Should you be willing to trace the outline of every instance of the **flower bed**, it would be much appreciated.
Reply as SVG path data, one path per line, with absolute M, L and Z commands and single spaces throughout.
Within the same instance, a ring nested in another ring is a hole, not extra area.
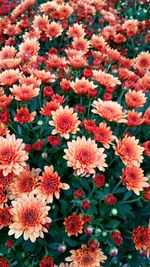
M 34 267 L 66 267 L 128 266 L 133 267 L 149 266 L 150 242 L 150 228 L 149 217 L 150 203 L 149 167 L 150 145 L 150 109 L 149 105 L 150 63 L 149 43 L 150 39 L 150 22 L 148 18 L 148 1 L 133 1 L 71 0 L 37 1 L 33 0 L 15 1 L 0 0 L 0 146 L 0 266 L 5 267 Z

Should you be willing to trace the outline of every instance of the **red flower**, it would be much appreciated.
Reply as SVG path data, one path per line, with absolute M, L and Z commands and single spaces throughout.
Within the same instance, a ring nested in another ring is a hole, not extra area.
M 76 189 L 78 190 L 74 191 L 74 197 L 78 198 L 76 199 L 81 199 L 83 195 L 83 191 L 80 189 Z
M 96 122 L 95 124 L 94 120 L 86 120 L 86 118 L 83 122 L 83 126 L 85 127 L 86 131 L 90 133 L 94 133 L 94 132 L 96 128 Z
M 85 211 L 90 208 L 90 201 L 86 200 L 82 202 L 82 209 Z
M 106 204 L 111 205 L 115 205 L 116 201 L 117 203 L 117 198 L 114 196 L 110 194 L 111 195 L 106 196 L 104 200 Z
M 98 187 L 103 187 L 105 183 L 105 176 L 100 174 L 98 176 L 97 174 L 94 178 L 94 184 Z
M 65 228 L 66 233 L 67 231 L 68 236 L 69 236 L 73 235 L 78 236 L 79 232 L 81 234 L 83 231 L 83 226 L 84 222 L 81 214 L 77 215 L 74 212 L 73 214 L 67 217 L 64 222 Z
M 53 87 L 47 86 L 45 87 L 44 88 L 43 93 L 45 97 L 50 98 L 53 94 L 54 92 L 52 88 Z
M 118 231 L 116 231 L 112 233 L 111 238 L 115 243 L 118 247 L 119 246 L 122 244 L 123 240 L 123 239 L 120 232 Z
M 54 147 L 59 145 L 61 141 L 61 138 L 58 136 L 52 136 L 52 135 L 48 137 L 48 141 L 50 144 L 50 145 Z
M 45 256 L 45 258 L 44 256 L 40 262 L 40 267 L 53 267 L 54 265 L 53 258 L 50 256 Z
M 5 244 L 5 246 L 9 249 L 11 249 L 13 247 L 14 243 L 14 241 L 10 239 L 11 240 L 8 240 Z
M 32 148 L 37 151 L 41 151 L 43 146 L 43 141 L 41 140 L 36 142 L 32 145 Z
M 91 219 L 89 215 L 87 215 L 83 216 L 84 225 L 85 224 L 91 224 Z
M 0 258 L 0 267 L 10 267 L 10 266 L 5 258 Z
M 0 209 L 0 226 L 4 227 L 5 226 L 9 226 L 12 222 L 12 216 L 10 212 L 10 207 L 7 207 Z

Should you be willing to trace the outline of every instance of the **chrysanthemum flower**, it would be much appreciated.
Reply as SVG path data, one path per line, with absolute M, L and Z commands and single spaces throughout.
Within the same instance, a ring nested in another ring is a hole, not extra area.
M 23 238 L 26 240 L 30 238 L 31 242 L 35 242 L 38 237 L 39 237 L 43 238 L 44 236 L 43 232 L 48 232 L 48 230 L 43 226 L 47 223 L 51 223 L 51 219 L 48 216 L 48 212 L 51 208 L 48 206 L 46 206 L 46 202 L 41 198 L 36 197 L 31 193 L 28 195 L 24 194 L 20 197 L 18 198 L 14 201 L 12 201 L 12 206 L 11 213 L 13 216 L 13 223 L 9 226 L 10 230 L 9 229 L 8 235 L 12 235 L 14 234 L 16 239 L 18 239 L 23 233 Z
M 50 167 L 46 166 L 44 167 L 44 171 L 42 174 L 41 179 L 38 185 L 38 187 L 33 191 L 37 194 L 42 198 L 48 203 L 52 203 L 53 201 L 53 194 L 58 200 L 60 196 L 60 189 L 67 190 L 69 189 L 69 185 L 60 181 L 60 178 L 57 172 L 54 172 L 54 167 L 51 165 Z
M 92 46 L 97 50 L 102 52 L 106 52 L 107 47 L 107 43 L 106 43 L 104 38 L 101 36 L 99 36 L 93 35 L 91 41 Z
M 144 122 L 146 125 L 150 125 L 150 106 L 145 112 L 143 116 L 144 120 Z
M 141 118 L 142 114 L 140 111 L 139 113 L 134 110 L 130 110 L 132 111 L 128 111 L 127 124 L 127 125 L 131 127 L 135 127 L 142 124 L 144 121 L 144 120 L 145 119 Z
M 4 171 L 3 172 L 3 175 L 6 176 L 10 173 L 12 172 L 17 175 L 19 175 L 19 173 L 23 171 L 23 167 L 27 164 L 25 162 L 28 158 L 27 152 L 24 150 L 25 146 L 22 142 L 22 139 L 17 139 L 16 140 L 15 135 L 8 135 L 10 134 L 6 135 L 6 138 L 2 137 L 0 137 L 0 170 Z
M 29 101 L 36 97 L 37 95 L 38 97 L 39 92 L 39 88 L 33 88 L 33 85 L 28 85 L 28 86 L 24 84 L 20 85 L 14 85 L 10 90 L 12 93 L 15 99 L 19 101 Z
M 116 102 L 112 101 L 102 101 L 99 97 L 99 99 L 94 101 L 92 105 L 95 108 L 91 111 L 96 114 L 97 114 L 102 117 L 109 121 L 112 121 L 120 123 L 122 122 L 126 122 L 126 115 L 123 111 L 123 109 L 121 105 Z
M 40 79 L 43 83 L 54 82 L 56 77 L 55 76 L 55 75 L 50 73 L 50 72 L 43 70 L 34 69 L 30 69 L 30 73 L 38 79 Z
M 55 127 L 55 128 L 52 132 L 52 134 L 56 134 L 58 133 L 63 137 L 67 139 L 69 139 L 69 135 L 70 133 L 74 134 L 79 130 L 78 126 L 80 123 L 79 119 L 78 121 L 77 113 L 73 113 L 73 108 L 70 108 L 67 106 L 66 105 L 64 109 L 61 105 L 56 111 L 52 111 L 52 117 L 53 121 L 49 121 L 49 124 Z
M 115 138 L 114 134 L 113 136 L 111 129 L 110 131 L 110 127 L 108 127 L 106 123 L 101 122 L 98 127 L 96 127 L 94 131 L 93 130 L 94 136 L 96 141 L 101 143 L 105 148 L 109 148 L 111 146 L 109 145 L 113 143 L 112 142 Z
M 40 48 L 38 41 L 36 38 L 31 39 L 33 40 L 29 39 L 27 39 L 23 42 L 20 44 L 19 49 L 21 55 L 28 55 L 26 56 L 31 57 L 37 55 Z
M 33 86 L 34 89 L 39 87 L 41 84 L 41 80 L 36 77 L 32 75 L 28 76 L 27 77 L 25 76 L 20 77 L 19 82 L 21 85 L 29 86 Z
M 69 37 L 73 38 L 77 37 L 78 38 L 83 37 L 85 34 L 85 32 L 81 24 L 75 23 L 74 24 L 70 26 L 67 32 L 67 33 L 69 36 Z
M 79 55 L 71 57 L 68 58 L 69 62 L 68 62 L 71 67 L 79 69 L 85 66 L 86 66 L 87 62 L 85 58 L 86 57 L 82 57 L 84 56 L 82 55 L 77 54 Z
M 148 228 L 144 228 L 143 226 L 139 226 L 133 230 L 132 234 L 132 238 L 135 245 L 135 248 L 138 250 L 143 249 L 145 250 L 150 249 L 150 233 Z
M 14 121 L 16 121 L 22 124 L 24 123 L 28 123 L 33 121 L 35 117 L 36 113 L 37 112 L 31 112 L 30 114 L 28 108 L 19 108 L 21 109 L 17 109 L 17 113 L 14 118 Z
M 7 260 L 3 257 L 1 258 L 0 259 L 0 266 L 5 267 L 10 267 L 10 265 L 9 265 Z
M 134 136 L 130 137 L 125 136 L 122 140 L 117 140 L 117 145 L 118 146 L 114 147 L 115 151 L 116 154 L 120 156 L 125 165 L 131 164 L 135 166 L 139 166 L 143 160 L 143 158 L 142 153 L 143 155 L 144 148 L 139 145 L 139 140 L 135 139 L 135 137 Z
M 0 97 L 0 108 L 5 109 L 7 109 L 11 102 L 12 102 L 13 98 L 11 95 L 8 96 L 4 94 L 1 96 Z
M 4 69 L 11 69 L 15 68 L 20 64 L 21 60 L 22 59 L 18 57 L 15 57 L 16 52 L 17 52 L 15 48 L 11 46 L 6 46 L 8 45 L 4 46 L 0 52 L 0 66 Z
M 147 71 L 150 69 L 150 53 L 146 52 L 141 52 L 137 57 L 135 60 L 135 67 L 140 71 L 144 71 L 142 70 Z
M 48 266 L 49 267 L 53 267 L 54 265 L 53 258 L 50 256 L 46 256 L 42 258 L 40 262 L 40 267 L 47 267 Z
M 83 228 L 84 222 L 82 218 L 82 214 L 76 215 L 76 213 L 73 213 L 73 214 L 67 217 L 64 222 L 65 228 L 66 233 L 67 231 L 68 236 L 72 236 L 73 235 L 78 236 L 79 232 L 81 234 L 83 232 Z
M 10 212 L 11 208 L 12 207 L 9 206 L 5 207 L 1 209 L 0 210 L 0 229 L 3 227 L 9 226 L 12 222 L 12 214 Z
M 67 143 L 69 149 L 65 149 L 65 155 L 64 157 L 67 161 L 68 166 L 73 168 L 76 171 L 77 175 L 94 174 L 96 166 L 99 170 L 104 171 L 105 167 L 107 167 L 107 165 L 105 162 L 106 154 L 103 153 L 105 149 L 101 148 L 98 148 L 97 145 L 93 139 L 92 141 L 90 137 L 87 141 L 85 137 L 79 138 L 81 137 L 77 137 L 77 139 Z
M 33 27 L 36 28 L 36 27 L 41 31 L 45 30 L 49 22 L 48 17 L 49 16 L 43 15 L 36 15 L 34 18 L 33 23 Z
M 140 167 L 130 165 L 125 168 L 127 169 L 124 169 L 121 177 L 126 186 L 128 190 L 130 190 L 134 191 L 135 194 L 138 195 L 140 194 L 141 193 L 139 192 L 144 190 L 144 187 L 149 187 L 149 184 L 147 182 L 149 179 L 143 176 L 143 171 Z
M 19 79 L 21 75 L 21 74 L 18 69 L 12 70 L 14 69 L 9 69 L 11 70 L 6 70 L 1 73 L 0 74 L 0 85 L 10 86 L 11 85 L 17 82 Z
M 9 133 L 9 131 L 4 123 L 0 121 L 0 136 L 4 136 Z
M 86 80 L 84 77 L 80 79 L 76 78 L 75 82 L 73 81 L 70 83 L 72 88 L 73 88 L 74 92 L 80 95 L 88 93 L 89 90 L 95 90 L 93 89 L 97 88 L 97 84 L 96 86 L 91 80 L 90 82 L 87 78 Z
M 77 265 L 79 267 L 96 267 L 101 266 L 101 263 L 105 263 L 104 262 L 107 258 L 103 253 L 101 249 L 99 248 L 97 248 L 93 250 L 87 246 L 86 245 L 82 245 L 80 249 L 75 250 L 71 250 L 70 253 L 72 254 L 71 256 L 66 258 L 66 261 L 70 261 Z
M 94 70 L 93 72 L 93 76 L 94 80 L 98 81 L 101 84 L 107 87 L 109 86 L 111 87 L 115 87 L 117 85 L 121 84 L 121 83 L 118 78 L 113 76 L 112 74 L 106 73 L 100 70 L 96 71 L 98 70 Z
M 6 176 L 3 175 L 3 171 L 1 169 L 0 172 L 0 186 L 1 184 L 4 188 L 9 185 L 10 185 L 11 181 L 12 182 L 14 175 L 13 173 L 10 173 Z
M 128 106 L 132 108 L 137 108 L 142 107 L 145 103 L 147 98 L 146 98 L 144 93 L 141 91 L 128 90 L 130 91 L 125 94 L 125 99 Z
M 59 265 L 54 265 L 54 267 L 77 267 L 77 265 L 73 263 L 68 264 L 70 263 L 62 263 Z
M 54 21 L 52 22 L 51 23 L 47 25 L 46 30 L 46 36 L 50 38 L 48 39 L 52 39 L 57 37 L 60 36 L 63 30 L 61 24 L 57 23 Z
M 9 199 L 14 199 L 20 196 L 21 196 L 21 194 L 25 193 L 27 194 L 33 191 L 35 188 L 37 184 L 39 178 L 39 174 L 41 170 L 39 169 L 32 169 L 30 172 L 29 166 L 28 166 L 23 169 L 23 171 L 18 175 L 20 176 L 14 176 L 12 181 L 11 182 L 8 186 L 7 191 L 8 191 L 8 195 Z
M 56 111 L 60 106 L 60 103 L 58 101 L 54 100 L 53 101 L 47 102 L 46 103 L 44 107 L 42 108 L 41 109 L 40 113 L 45 116 L 52 117 L 52 111 Z
M 83 37 L 77 38 L 75 37 L 72 43 L 73 48 L 76 50 L 83 51 L 84 53 L 88 52 L 89 47 L 90 45 L 90 41 L 88 41 L 84 38 Z

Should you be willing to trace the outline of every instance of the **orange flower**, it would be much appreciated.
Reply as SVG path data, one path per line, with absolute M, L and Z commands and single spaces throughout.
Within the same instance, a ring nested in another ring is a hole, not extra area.
M 18 69 L 14 70 L 9 69 L 11 70 L 6 70 L 1 73 L 0 74 L 0 85 L 10 86 L 11 85 L 17 82 L 21 75 L 21 74 Z
M 98 81 L 101 84 L 107 87 L 109 86 L 110 87 L 115 87 L 117 85 L 121 84 L 121 83 L 117 77 L 115 77 L 111 74 L 106 73 L 100 70 L 96 71 L 98 70 L 94 70 L 93 72 L 93 76 L 94 80 Z
M 95 128 L 93 132 L 94 133 L 94 137 L 98 143 L 99 142 L 102 143 L 105 148 L 109 148 L 111 146 L 109 145 L 113 143 L 112 142 L 115 138 L 116 137 L 112 135 L 112 130 L 111 132 L 110 127 L 107 127 L 107 124 L 102 122 L 101 122 L 98 127 Z
M 21 109 L 17 109 L 17 113 L 14 118 L 14 121 L 16 121 L 22 124 L 24 123 L 28 123 L 33 121 L 35 117 L 36 113 L 36 112 L 29 113 L 29 112 L 28 108 L 19 108 Z
M 145 112 L 143 118 L 144 118 L 144 122 L 146 125 L 150 125 L 150 106 Z
M 41 170 L 39 169 L 32 169 L 31 172 L 29 166 L 28 166 L 23 169 L 23 171 L 18 175 L 20 176 L 14 176 L 14 177 L 11 183 L 9 184 L 8 189 L 8 195 L 11 200 L 21 196 L 21 194 L 25 193 L 27 194 L 33 191 L 35 188 L 36 187 L 39 176 L 39 174 Z
M 70 108 L 67 106 L 66 105 L 64 109 L 61 105 L 56 111 L 53 111 L 51 112 L 53 121 L 49 121 L 49 124 L 55 127 L 55 128 L 52 132 L 52 134 L 56 134 L 58 133 L 63 137 L 67 139 L 69 139 L 69 135 L 70 133 L 75 134 L 79 129 L 78 127 L 80 123 L 79 119 L 78 121 L 77 113 L 73 113 L 73 108 Z
M 37 55 L 40 48 L 39 44 L 36 38 L 31 39 L 27 38 L 25 41 L 20 44 L 19 49 L 21 55 L 25 55 L 29 57 L 31 57 Z
M 105 39 L 101 36 L 99 36 L 93 35 L 91 41 L 92 46 L 97 50 L 102 52 L 105 53 L 106 51 L 107 45 L 106 47 L 107 43 L 106 44 Z
M 144 228 L 143 226 L 139 226 L 133 230 L 132 234 L 132 238 L 135 245 L 136 250 L 140 250 L 141 249 L 145 250 L 150 249 L 150 229 L 148 228 Z
M 4 123 L 0 121 L 0 136 L 4 136 L 9 133 L 9 131 L 6 127 Z
M 45 30 L 49 22 L 48 17 L 49 16 L 44 15 L 40 16 L 42 15 L 37 15 L 34 17 L 33 24 L 33 28 L 37 28 L 36 27 L 41 31 Z
M 6 138 L 2 137 L 0 137 L 0 170 L 4 171 L 3 172 L 3 175 L 6 176 L 10 173 L 12 172 L 17 175 L 19 175 L 19 173 L 23 171 L 23 167 L 27 164 L 25 162 L 28 158 L 27 152 L 24 150 L 25 146 L 22 142 L 22 139 L 17 139 L 16 140 L 15 135 L 8 135 L 10 134 L 6 135 Z
M 143 107 L 143 106 L 145 103 L 147 98 L 146 98 L 144 93 L 141 91 L 128 90 L 130 91 L 125 94 L 125 98 L 126 102 L 129 107 L 136 108 Z
M 48 203 L 52 203 L 53 201 L 53 196 L 54 194 L 57 199 L 59 199 L 60 195 L 60 189 L 67 190 L 69 189 L 69 185 L 65 183 L 60 182 L 60 177 L 59 177 L 57 172 L 54 172 L 54 167 L 51 165 L 50 167 L 46 166 L 44 167 L 44 171 L 42 174 L 42 176 L 38 186 L 34 191 L 37 194 Z
M 139 166 L 141 162 L 142 164 L 143 159 L 142 152 L 143 154 L 144 148 L 139 145 L 138 146 L 139 140 L 135 139 L 134 135 L 133 137 L 128 136 L 130 137 L 125 136 L 121 141 L 119 140 L 117 141 L 117 145 L 118 146 L 114 147 L 115 151 L 116 154 L 120 156 L 125 165 L 133 163 L 132 164 L 132 165 L 137 166 Z
M 57 23 L 53 21 L 53 23 L 52 21 L 49 25 L 48 23 L 46 29 L 45 33 L 46 31 L 46 36 L 49 37 L 50 40 L 59 36 L 60 36 L 63 31 L 61 24 Z
M 38 96 L 39 92 L 39 88 L 34 88 L 33 85 L 28 85 L 28 86 L 24 84 L 20 85 L 14 85 L 10 90 L 12 93 L 15 99 L 19 101 L 29 101 L 33 99 L 34 97 Z
M 98 148 L 97 145 L 94 140 L 91 140 L 91 138 L 87 139 L 83 136 L 82 138 L 78 137 L 76 138 L 78 139 L 67 143 L 69 149 L 65 149 L 65 155 L 64 157 L 67 161 L 67 163 L 69 167 L 73 167 L 74 170 L 76 170 L 77 175 L 87 175 L 94 174 L 95 172 L 94 168 L 98 168 L 99 170 L 104 171 L 105 167 L 107 167 L 107 165 L 105 162 L 106 154 L 103 153 L 105 149 L 101 148 Z
M 135 127 L 142 124 L 144 121 L 145 120 L 141 118 L 142 114 L 143 113 L 137 113 L 136 111 L 132 110 L 130 111 L 128 111 L 127 124 L 129 127 Z
M 107 258 L 103 253 L 101 249 L 99 248 L 94 249 L 94 250 L 90 248 L 86 245 L 83 244 L 80 249 L 75 250 L 71 250 L 70 253 L 72 254 L 71 256 L 66 258 L 66 261 L 70 261 L 77 265 L 79 267 L 94 267 L 98 266 L 100 267 L 102 265 L 99 263 L 104 263 L 104 262 Z
M 116 102 L 112 101 L 102 101 L 99 97 L 99 99 L 94 101 L 92 105 L 95 108 L 91 110 L 93 111 L 91 112 L 95 113 L 109 121 L 114 121 L 119 123 L 124 122 L 124 123 L 128 121 L 126 119 L 126 115 L 127 114 L 123 113 L 122 109 L 123 109 L 121 105 Z
M 0 229 L 4 227 L 9 226 L 12 222 L 12 216 L 10 212 L 11 208 L 12 207 L 9 206 L 5 207 L 1 209 L 0 210 Z
M 125 168 L 127 169 L 124 169 L 121 177 L 126 186 L 128 190 L 130 190 L 134 191 L 135 194 L 138 195 L 140 194 L 141 193 L 139 192 L 144 190 L 144 187 L 149 187 L 149 184 L 147 182 L 149 179 L 143 176 L 143 171 L 140 167 L 130 165 Z
M 93 82 L 88 80 L 89 79 L 85 79 L 84 77 L 80 79 L 76 78 L 75 82 L 72 81 L 70 84 L 71 84 L 71 86 L 75 92 L 76 93 L 80 95 L 80 94 L 84 94 L 88 93 L 89 90 L 93 90 L 97 87 Z
M 78 38 L 83 37 L 85 34 L 85 32 L 81 24 L 75 23 L 71 26 L 70 26 L 67 32 L 67 33 L 69 36 L 69 37 L 73 38 L 77 37 Z
M 76 50 L 80 50 L 84 52 L 84 53 L 88 52 L 89 46 L 90 46 L 90 42 L 83 38 L 84 37 L 77 38 L 75 37 L 72 43 L 73 48 Z
M 52 111 L 56 111 L 60 106 L 60 103 L 58 101 L 54 100 L 53 101 L 47 102 L 46 103 L 44 107 L 42 108 L 41 109 L 40 113 L 45 116 L 51 117 L 52 115 Z
M 46 206 L 46 202 L 41 198 L 36 197 L 31 193 L 28 195 L 24 194 L 20 197 L 18 198 L 14 201 L 12 201 L 12 206 L 11 213 L 13 216 L 13 222 L 10 226 L 9 224 L 10 231 L 9 229 L 8 235 L 12 235 L 14 234 L 16 239 L 17 239 L 23 234 L 24 241 L 29 239 L 32 241 L 30 242 L 35 242 L 38 237 L 44 238 L 44 236 L 43 232 L 48 232 L 48 230 L 43 226 L 47 223 L 51 223 L 51 219 L 48 216 L 48 212 L 51 208 L 48 206 Z
M 0 52 L 0 66 L 4 69 L 11 69 L 15 68 L 20 64 L 21 60 L 21 58 L 15 58 L 15 55 L 17 51 L 16 50 L 14 47 L 9 46 L 5 45 L 7 46 L 4 46 Z
M 43 83 L 54 82 L 56 77 L 55 76 L 55 75 L 50 73 L 50 72 L 44 70 L 40 70 L 36 69 L 37 70 L 31 69 L 30 68 L 30 73 L 34 75 L 37 79 L 40 79 Z
M 19 79 L 19 83 L 22 85 L 27 86 L 33 86 L 34 89 L 40 86 L 41 84 L 41 80 L 39 79 L 36 78 L 38 77 L 35 77 L 32 75 L 27 77 L 24 76 Z
M 4 94 L 1 96 L 0 97 L 0 108 L 4 109 L 8 109 L 7 108 L 10 104 L 12 102 L 13 98 L 11 95 L 7 96 Z
M 69 57 L 69 64 L 71 67 L 79 69 L 85 66 L 86 64 L 87 66 L 87 61 L 86 60 L 83 56 L 78 54 L 78 55 L 71 57 L 73 58 Z
M 144 72 L 149 70 L 150 68 L 150 53 L 146 52 L 141 52 L 137 57 L 135 60 L 135 68 L 136 68 L 140 71 L 144 71 Z
M 76 215 L 76 213 L 73 213 L 73 214 L 67 217 L 64 222 L 65 228 L 66 233 L 67 231 L 68 236 L 72 236 L 73 235 L 78 236 L 79 232 L 81 234 L 83 232 L 83 228 L 84 222 L 82 218 L 82 214 Z

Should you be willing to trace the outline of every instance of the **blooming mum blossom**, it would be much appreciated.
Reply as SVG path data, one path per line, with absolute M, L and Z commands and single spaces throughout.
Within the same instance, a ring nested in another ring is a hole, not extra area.
M 115 138 L 114 134 L 113 136 L 111 129 L 110 131 L 110 127 L 108 127 L 106 123 L 101 122 L 98 127 L 95 128 L 93 132 L 94 133 L 94 137 L 96 141 L 101 143 L 105 148 L 109 148 L 111 146 L 109 145 L 113 143 L 112 142 Z
M 90 138 L 86 139 L 83 135 L 83 138 L 77 137 L 77 139 L 67 143 L 69 149 L 65 149 L 65 154 L 64 158 L 68 161 L 67 162 L 68 167 L 71 167 L 76 171 L 77 175 L 83 175 L 87 174 L 88 175 L 96 173 L 94 169 L 97 167 L 99 170 L 104 171 L 107 166 L 105 162 L 106 155 L 103 148 L 98 148 L 96 142 Z
M 0 121 L 0 136 L 4 136 L 9 133 L 9 131 L 4 123 Z
M 82 68 L 87 65 L 87 62 L 85 57 L 82 56 L 84 55 L 79 54 L 78 55 L 71 57 L 68 58 L 68 64 L 72 67 L 76 69 L 78 69 Z
M 148 228 L 144 228 L 143 226 L 139 226 L 133 230 L 132 234 L 132 238 L 135 245 L 136 250 L 144 249 L 146 251 L 147 249 L 150 250 L 150 229 Z
M 57 199 L 59 199 L 60 195 L 60 189 L 67 190 L 69 189 L 69 185 L 60 181 L 60 178 L 57 172 L 54 172 L 54 167 L 51 165 L 50 167 L 46 166 L 44 168 L 44 172 L 43 172 L 37 187 L 34 191 L 37 194 L 42 198 L 48 203 L 52 203 L 53 201 L 53 196 L 54 194 Z
M 129 165 L 124 169 L 121 177 L 128 190 L 130 190 L 134 191 L 135 194 L 138 195 L 140 194 L 140 191 L 143 191 L 145 187 L 149 187 L 148 181 L 149 179 L 143 176 L 143 170 L 140 168 L 136 166 Z
M 15 85 L 11 88 L 10 89 L 10 90 L 12 93 L 15 99 L 19 101 L 29 101 L 33 99 L 34 98 L 39 95 L 39 88 L 34 88 L 33 85 L 27 85 L 24 84 L 20 85 Z
M 0 170 L 4 171 L 3 172 L 3 175 L 6 176 L 10 173 L 12 172 L 17 175 L 19 175 L 20 172 L 23 171 L 23 167 L 27 164 L 24 162 L 28 159 L 28 155 L 26 151 L 25 150 L 25 144 L 22 143 L 22 139 L 16 139 L 15 134 L 11 135 L 7 134 L 5 138 L 4 137 L 0 137 Z
M 142 52 L 136 57 L 135 62 L 135 68 L 136 68 L 140 71 L 148 71 L 150 68 L 150 53 L 148 52 Z
M 37 55 L 40 48 L 37 38 L 29 39 L 28 37 L 25 41 L 20 44 L 19 49 L 21 55 L 26 55 L 27 57 L 31 57 Z
M 20 64 L 21 60 L 20 56 L 19 58 L 15 57 L 16 52 L 17 52 L 15 48 L 13 46 L 9 46 L 5 45 L 0 52 L 0 66 L 4 69 L 11 69 L 15 68 L 14 69 Z
M 53 258 L 50 256 L 46 256 L 42 258 L 40 262 L 40 266 L 38 267 L 48 267 L 46 266 L 50 267 L 53 267 L 54 265 Z
M 11 103 L 13 99 L 14 98 L 10 95 L 8 96 L 4 94 L 1 96 L 0 97 L 0 108 L 5 109 L 9 108 L 8 107 Z
M 42 82 L 43 83 L 54 82 L 56 77 L 55 78 L 55 74 L 51 74 L 49 71 L 34 69 L 33 68 L 28 71 L 30 71 L 30 75 L 31 74 L 36 77 L 36 78 L 41 80 Z
M 52 121 L 48 121 L 50 122 L 48 123 L 56 128 L 52 131 L 52 134 L 56 134 L 58 133 L 63 137 L 67 139 L 69 139 L 69 135 L 70 133 L 74 134 L 79 130 L 78 126 L 80 123 L 79 119 L 78 121 L 77 113 L 73 113 L 73 108 L 70 108 L 67 106 L 66 105 L 64 109 L 61 105 L 56 111 L 53 111 L 51 112 L 52 116 Z
M 66 217 L 64 222 L 65 228 L 66 233 L 67 231 L 68 236 L 72 236 L 73 235 L 78 236 L 79 232 L 81 234 L 83 232 L 83 228 L 84 222 L 82 218 L 82 214 L 76 215 L 76 213 L 73 213 L 73 214 L 67 217 L 67 219 Z
M 145 121 L 143 120 L 145 119 L 141 118 L 142 114 L 140 111 L 139 113 L 134 110 L 129 111 L 131 110 L 128 111 L 127 121 L 127 125 L 130 127 L 135 127 L 140 125 Z
M 83 51 L 84 53 L 88 52 L 90 44 L 90 41 L 87 41 L 85 38 L 81 37 L 79 38 L 75 37 L 72 43 L 73 48 L 76 50 Z
M 7 190 L 9 199 L 14 199 L 20 196 L 25 193 L 28 194 L 34 190 L 37 184 L 39 178 L 39 174 L 41 170 L 37 168 L 38 169 L 34 169 L 30 170 L 29 166 L 27 165 L 19 175 L 20 176 L 14 176 L 10 184 L 8 185 Z
M 94 80 L 98 81 L 101 84 L 107 87 L 109 86 L 111 87 L 115 87 L 117 85 L 121 84 L 121 83 L 118 78 L 113 76 L 112 74 L 106 73 L 100 70 L 96 71 L 98 70 L 94 70 L 93 72 L 93 76 Z
M 46 29 L 45 33 L 46 31 L 46 36 L 49 37 L 50 40 L 59 36 L 60 36 L 63 30 L 61 24 L 57 23 L 55 21 L 51 22 L 49 25 L 48 23 Z
M 52 117 L 52 111 L 56 111 L 60 106 L 60 103 L 58 101 L 54 100 L 53 101 L 47 102 L 46 103 L 44 107 L 42 108 L 41 109 L 40 113 L 45 116 Z
M 0 210 L 0 229 L 3 227 L 9 226 L 12 222 L 12 214 L 10 212 L 11 208 L 12 207 L 9 206 L 5 207 L 1 209 Z
M 150 106 L 145 112 L 143 116 L 144 120 L 144 122 L 146 125 L 150 125 Z
M 17 82 L 19 79 L 21 75 L 21 74 L 18 69 L 12 70 L 14 69 L 8 69 L 10 70 L 6 70 L 0 73 L 0 85 L 10 86 L 11 85 Z
M 143 155 L 144 148 L 139 145 L 139 140 L 134 137 L 135 136 L 129 137 L 131 136 L 126 136 L 121 140 L 117 140 L 117 146 L 114 146 L 115 152 L 116 154 L 120 156 L 125 165 L 131 164 L 135 166 L 139 166 L 142 163 L 143 159 Z
M 84 77 L 80 79 L 76 78 L 76 80 L 71 82 L 71 84 L 70 82 L 72 89 L 73 87 L 74 92 L 80 95 L 88 93 L 89 90 L 93 90 L 97 87 L 93 82 L 88 80 L 89 79 L 85 79 Z
M 36 113 L 37 112 L 31 112 L 30 114 L 28 108 L 19 108 L 21 109 L 17 109 L 17 113 L 14 118 L 14 121 L 16 121 L 22 124 L 24 123 L 28 123 L 33 121 L 35 117 Z
M 88 247 L 89 246 L 83 244 L 80 249 L 70 251 L 71 255 L 71 256 L 66 258 L 66 261 L 72 262 L 77 265 L 75 266 L 82 267 L 96 267 L 101 266 L 101 263 L 105 263 L 104 262 L 107 258 L 103 253 L 101 249 L 101 248 L 92 249 Z
M 83 37 L 85 34 L 85 32 L 82 26 L 82 24 L 74 23 L 74 24 L 70 26 L 67 32 L 67 33 L 69 36 L 69 37 L 73 38 L 77 37 L 78 38 Z
M 121 105 L 114 101 L 104 101 L 99 98 L 99 99 L 94 101 L 92 105 L 95 108 L 91 111 L 96 114 L 97 114 L 103 118 L 109 121 L 115 121 L 113 122 L 123 123 L 127 122 L 126 118 L 126 114 L 123 111 L 123 109 Z
M 38 237 L 44 238 L 44 236 L 43 232 L 48 232 L 48 230 L 43 226 L 47 223 L 51 223 L 51 219 L 48 216 L 48 212 L 51 208 L 48 206 L 46 206 L 46 202 L 41 198 L 36 197 L 31 193 L 28 195 L 24 194 L 20 197 L 12 201 L 12 206 L 11 213 L 13 217 L 13 223 L 9 226 L 9 230 L 8 235 L 14 235 L 17 240 L 22 234 L 25 241 L 26 240 L 30 239 L 32 241 L 30 242 L 35 242 Z
M 142 91 L 128 90 L 130 91 L 125 94 L 125 99 L 128 106 L 132 108 L 137 108 L 142 107 L 145 103 L 147 98 L 146 98 L 144 93 Z

